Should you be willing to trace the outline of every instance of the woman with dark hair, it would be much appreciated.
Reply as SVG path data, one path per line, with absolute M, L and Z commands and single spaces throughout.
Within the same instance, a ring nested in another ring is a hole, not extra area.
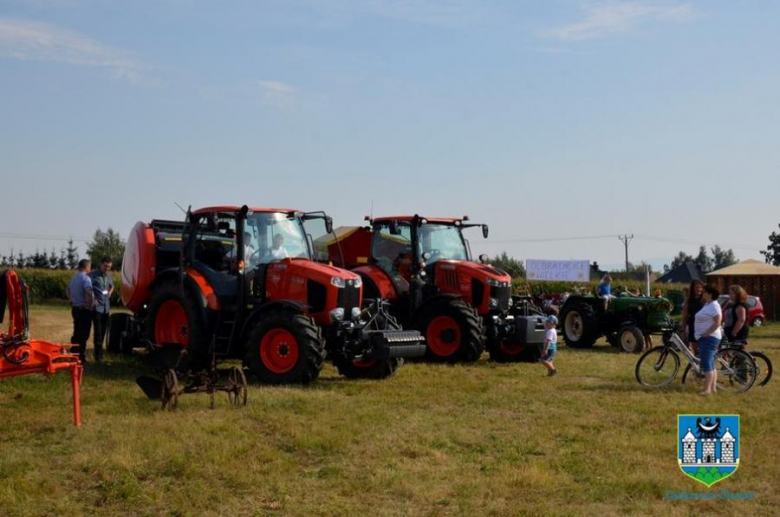
M 702 371 L 705 376 L 705 390 L 700 394 L 705 395 L 713 395 L 717 388 L 717 371 L 714 365 L 714 358 L 723 336 L 721 327 L 722 311 L 718 299 L 720 293 L 714 286 L 708 285 L 703 288 L 702 300 L 705 306 L 695 314 L 694 329 L 694 336 L 698 345 Z
M 704 283 L 699 280 L 693 280 L 688 289 L 688 295 L 684 303 L 681 317 L 681 321 L 685 324 L 687 339 L 690 349 L 695 353 L 699 352 L 694 335 L 694 322 L 696 313 L 701 310 L 703 306 L 702 297 L 704 290 Z
M 724 315 L 725 323 L 724 327 L 725 339 L 731 342 L 736 341 L 745 341 L 749 333 L 749 328 L 747 324 L 747 316 L 748 312 L 747 301 L 747 293 L 741 286 L 735 285 L 731 285 L 728 290 L 730 300 Z

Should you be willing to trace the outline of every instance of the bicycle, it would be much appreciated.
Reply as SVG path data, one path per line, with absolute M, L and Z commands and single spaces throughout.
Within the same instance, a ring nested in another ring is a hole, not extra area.
M 745 340 L 736 340 L 725 344 L 722 348 L 732 348 L 743 351 L 751 356 L 756 366 L 756 379 L 754 384 L 760 386 L 764 386 L 771 380 L 773 373 L 773 365 L 769 358 L 760 350 L 749 351 L 746 349 L 748 342 Z M 686 368 L 682 378 L 682 382 L 684 385 L 691 370 L 690 364 Z
M 700 359 L 692 353 L 674 329 L 667 329 L 663 335 L 663 345 L 652 348 L 643 354 L 638 360 L 635 371 L 636 380 L 643 386 L 653 388 L 661 388 L 669 385 L 675 378 L 679 372 L 681 355 L 689 362 L 685 372 L 692 370 L 699 376 L 703 378 Z M 726 347 L 719 350 L 715 356 L 715 366 L 718 373 L 718 382 L 717 386 L 719 390 L 742 393 L 750 389 L 756 381 L 757 370 L 754 360 L 747 352 L 731 347 Z

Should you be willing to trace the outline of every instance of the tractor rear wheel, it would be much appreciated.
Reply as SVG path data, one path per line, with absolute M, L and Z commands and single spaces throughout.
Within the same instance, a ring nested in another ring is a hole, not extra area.
M 204 324 L 199 302 L 187 291 L 182 292 L 181 286 L 176 282 L 170 282 L 162 285 L 154 293 L 150 304 L 145 326 L 148 340 L 158 345 L 177 345 L 188 350 L 191 359 L 196 359 L 199 354 L 204 354 L 208 349 L 209 340 L 204 329 Z
M 426 339 L 426 359 L 433 361 L 454 363 L 459 362 L 475 362 L 480 358 L 485 346 L 485 332 L 481 318 L 473 307 L 459 299 L 445 299 L 434 302 L 422 309 L 418 321 L 417 327 Z
M 585 303 L 577 303 L 570 306 L 565 306 L 561 312 L 560 319 L 562 326 L 564 340 L 568 346 L 575 348 L 587 348 L 592 346 L 599 337 L 598 319 L 595 311 L 593 307 Z
M 246 361 L 250 369 L 262 382 L 277 384 L 308 384 L 317 378 L 323 366 L 325 355 L 324 339 L 318 326 L 309 316 L 290 310 L 277 310 L 267 314 L 257 321 L 250 333 L 246 345 Z
M 617 343 L 620 349 L 629 353 L 640 353 L 643 349 L 645 345 L 645 337 L 643 333 L 636 325 L 630 324 L 626 324 L 619 329 L 616 335 Z

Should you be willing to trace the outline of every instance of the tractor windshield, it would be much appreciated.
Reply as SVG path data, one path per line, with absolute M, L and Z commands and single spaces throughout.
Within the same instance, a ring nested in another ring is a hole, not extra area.
M 461 233 L 461 228 L 452 224 L 436 224 L 429 223 L 425 224 L 421 224 L 418 231 L 420 244 L 420 254 L 429 253 L 431 257 L 425 262 L 430 264 L 440 260 L 469 260 L 469 254 L 464 240 Z
M 255 212 L 247 216 L 244 239 L 245 243 L 245 255 L 248 268 L 253 268 L 260 264 L 266 264 L 286 258 L 310 258 L 310 251 L 301 220 L 293 214 L 262 212 Z

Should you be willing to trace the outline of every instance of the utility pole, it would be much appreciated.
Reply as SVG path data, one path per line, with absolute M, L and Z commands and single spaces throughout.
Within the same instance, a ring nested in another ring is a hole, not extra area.
M 628 274 L 629 268 L 628 248 L 630 241 L 634 238 L 633 234 L 629 235 L 625 235 L 617 237 L 623 242 L 625 250 L 625 270 Z

